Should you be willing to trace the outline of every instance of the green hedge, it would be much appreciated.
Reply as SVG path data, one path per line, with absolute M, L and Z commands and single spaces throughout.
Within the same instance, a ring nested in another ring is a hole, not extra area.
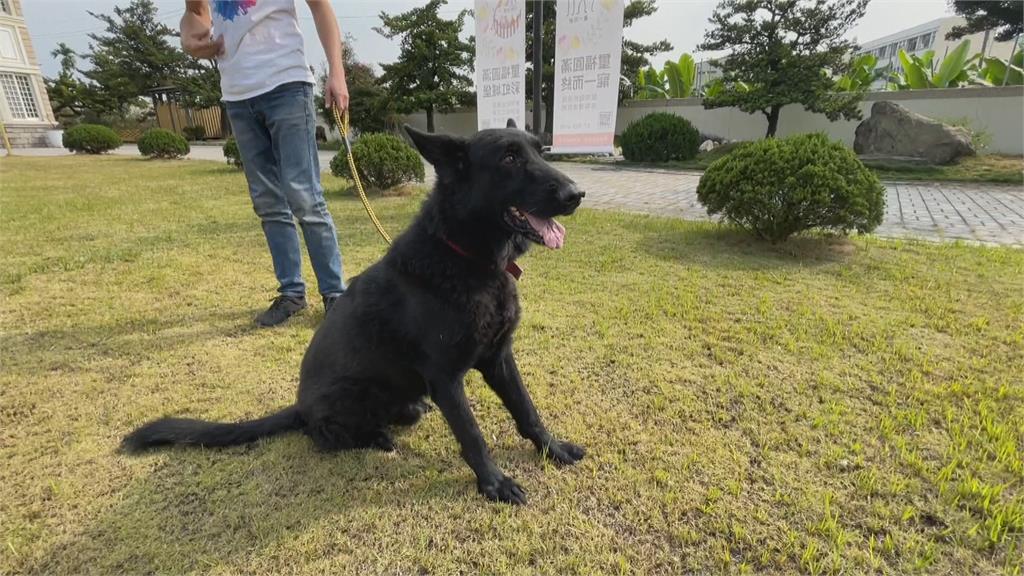
M 223 145 L 222 150 L 228 164 L 240 169 L 243 168 L 243 164 L 239 149 L 235 137 L 230 137 Z
M 409 145 L 395 135 L 384 133 L 369 133 L 361 136 L 352 146 L 357 169 L 364 184 L 375 189 L 385 190 L 404 183 L 416 181 L 423 182 L 425 177 L 424 165 L 418 153 Z M 331 160 L 331 172 L 336 176 L 352 179 L 348 164 L 346 151 L 342 150 Z
M 781 241 L 796 233 L 810 229 L 826 229 L 846 233 L 853 230 L 863 233 L 870 232 L 882 222 L 885 190 L 874 173 L 865 167 L 851 150 L 841 143 L 830 141 L 824 134 L 806 134 L 783 139 L 767 139 L 747 144 L 711 164 L 701 178 L 697 192 L 698 199 L 712 215 L 721 214 L 726 219 L 771 242 Z
M 663 162 L 677 160 L 688 160 L 697 156 L 700 144 L 700 133 L 687 119 L 669 113 L 657 112 L 645 116 L 629 125 L 620 138 L 623 155 L 626 160 L 637 162 Z
M 189 143 L 181 136 L 171 131 L 158 128 L 153 128 L 145 132 L 138 142 L 138 149 L 142 155 L 150 158 L 167 159 L 175 159 L 182 158 L 188 154 L 190 150 Z
M 72 152 L 92 154 L 101 154 L 115 149 L 123 145 L 120 136 L 109 127 L 93 124 L 80 124 L 65 131 L 63 135 L 63 146 Z

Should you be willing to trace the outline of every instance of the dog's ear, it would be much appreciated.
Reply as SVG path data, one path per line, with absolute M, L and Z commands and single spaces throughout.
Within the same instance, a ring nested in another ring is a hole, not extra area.
M 517 126 L 514 119 L 513 118 L 509 118 L 506 125 L 506 128 L 512 129 L 516 129 L 518 127 Z
M 420 131 L 406 124 L 404 129 L 421 155 L 432 165 L 440 178 L 445 179 L 453 178 L 464 171 L 468 163 L 467 142 L 464 138 L 443 134 L 432 134 Z

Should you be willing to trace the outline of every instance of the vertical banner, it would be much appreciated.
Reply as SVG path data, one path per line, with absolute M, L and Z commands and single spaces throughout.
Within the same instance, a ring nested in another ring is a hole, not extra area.
M 478 129 L 503 128 L 511 118 L 521 130 L 525 126 L 525 0 L 475 0 L 474 14 L 476 38 L 476 80 Z
M 617 110 L 621 59 L 624 0 L 558 0 L 557 9 L 554 94 L 553 153 L 612 153 Z

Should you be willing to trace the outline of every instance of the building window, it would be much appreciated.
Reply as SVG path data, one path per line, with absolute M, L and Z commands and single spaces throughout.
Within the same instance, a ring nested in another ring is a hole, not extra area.
M 934 37 L 934 33 L 928 33 L 921 36 L 920 41 L 920 48 L 925 49 L 931 47 Z
M 32 119 L 41 119 L 40 111 L 29 76 L 21 74 L 0 73 L 0 84 L 10 112 L 13 119 L 19 120 Z
M 907 46 L 906 50 L 909 54 L 917 50 L 918 42 L 918 37 L 912 37 L 907 42 Z
M 5 26 L 0 26 L 0 60 L 7 60 L 13 62 L 22 63 L 24 62 L 16 40 L 16 33 L 13 28 Z
M 9 0 L 0 0 L 0 11 L 7 14 L 13 14 L 11 9 Z
M 883 46 L 878 49 L 876 53 L 878 58 L 883 58 L 886 56 L 886 52 L 887 46 Z

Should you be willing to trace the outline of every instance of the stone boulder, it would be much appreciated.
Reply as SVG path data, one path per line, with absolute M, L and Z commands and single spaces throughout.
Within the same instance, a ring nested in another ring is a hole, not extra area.
M 879 101 L 872 106 L 870 117 L 857 126 L 854 147 L 856 154 L 923 158 L 933 164 L 949 164 L 965 156 L 971 156 L 976 153 L 971 142 L 970 132 L 962 128 L 948 126 L 929 118 L 912 112 L 893 102 Z

